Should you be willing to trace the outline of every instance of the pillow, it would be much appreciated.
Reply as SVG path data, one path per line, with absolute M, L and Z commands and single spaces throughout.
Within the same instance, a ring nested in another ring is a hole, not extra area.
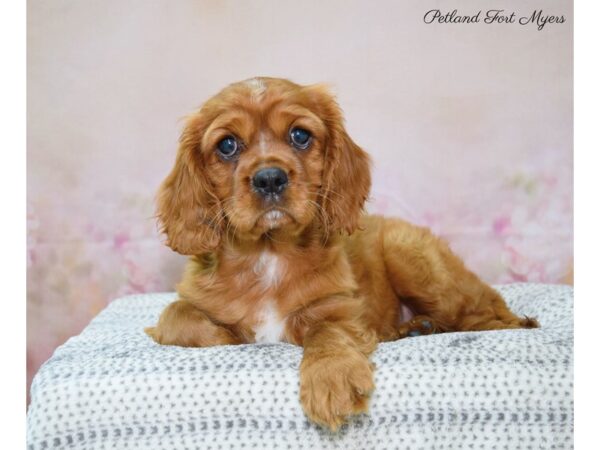
M 573 448 L 573 294 L 570 286 L 531 284 L 496 285 L 516 314 L 538 317 L 541 329 L 449 333 L 411 338 L 380 344 L 372 359 L 376 365 L 376 389 L 371 400 L 369 413 L 354 417 L 335 434 L 308 422 L 298 400 L 298 371 L 303 348 L 288 344 L 257 344 L 203 348 L 168 347 L 155 344 L 142 330 L 155 323 L 163 308 L 177 297 L 172 293 L 128 296 L 114 301 L 78 336 L 68 339 L 40 369 L 31 386 L 31 401 L 27 418 L 28 449 L 66 448 L 81 449 L 125 448 L 130 449 L 190 449 L 269 448 L 314 449 L 439 448 L 451 449 L 490 448 Z

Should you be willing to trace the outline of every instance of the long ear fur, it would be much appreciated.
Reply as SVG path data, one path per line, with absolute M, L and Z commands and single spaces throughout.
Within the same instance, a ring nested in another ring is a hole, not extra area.
M 221 231 L 216 226 L 221 210 L 219 202 L 213 192 L 211 184 L 206 175 L 205 170 L 202 166 L 200 150 L 201 132 L 200 116 L 196 115 L 189 120 L 182 134 L 175 164 L 172 170 L 160 187 L 157 197 L 157 215 L 162 231 L 167 237 L 166 244 L 176 252 L 186 255 L 195 255 L 211 251 L 220 244 Z
M 370 159 L 367 153 L 354 143 L 346 131 L 344 126 L 342 113 L 333 96 L 320 84 L 309 88 L 329 132 L 329 137 L 325 151 L 321 204 L 327 214 L 329 222 L 328 226 L 330 230 L 346 231 L 349 235 L 358 227 L 364 204 L 369 194 L 371 185 L 370 164 Z

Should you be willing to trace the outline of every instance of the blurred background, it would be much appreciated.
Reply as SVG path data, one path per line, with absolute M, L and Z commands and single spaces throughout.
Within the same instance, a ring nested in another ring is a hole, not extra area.
M 163 246 L 153 218 L 155 191 L 173 164 L 182 117 L 229 83 L 259 75 L 288 78 L 301 84 L 330 82 L 346 114 L 348 133 L 373 156 L 375 173 L 369 212 L 399 216 L 430 228 L 447 239 L 474 271 L 490 283 L 530 282 L 571 283 L 573 252 L 572 62 L 572 1 L 506 0 L 492 6 L 529 17 L 535 9 L 567 18 L 564 24 L 547 24 L 540 32 L 535 25 L 501 24 L 424 24 L 423 15 L 432 8 L 472 15 L 486 6 L 480 0 L 346 1 L 116 0 L 28 0 L 28 159 L 27 384 L 56 347 L 77 333 L 112 299 L 130 293 L 173 290 L 186 259 Z

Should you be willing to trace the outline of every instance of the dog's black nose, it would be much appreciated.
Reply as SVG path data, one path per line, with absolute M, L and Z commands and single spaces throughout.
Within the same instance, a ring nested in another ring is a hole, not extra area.
M 277 167 L 262 168 L 257 172 L 255 174 L 252 180 L 252 184 L 255 189 L 261 196 L 266 197 L 273 194 L 279 194 L 284 191 L 288 183 L 288 178 L 286 172 Z

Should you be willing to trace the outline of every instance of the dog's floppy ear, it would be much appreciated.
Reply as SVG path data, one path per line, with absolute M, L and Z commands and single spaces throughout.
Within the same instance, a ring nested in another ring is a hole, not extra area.
M 369 194 L 371 185 L 370 160 L 369 155 L 353 141 L 345 130 L 343 115 L 335 99 L 323 85 L 316 85 L 307 87 L 321 118 L 325 123 L 328 133 L 325 151 L 325 157 L 322 184 L 321 204 L 328 217 L 328 228 L 332 230 L 345 231 L 350 235 L 358 226 L 364 204 Z
M 201 115 L 197 113 L 189 118 L 180 139 L 180 143 L 174 167 L 162 184 L 157 195 L 157 215 L 161 230 L 167 237 L 166 244 L 177 252 L 186 255 L 195 255 L 211 251 L 220 244 L 221 232 L 217 226 L 221 212 L 220 204 L 218 198 L 214 195 L 212 186 L 206 174 L 206 169 L 203 165 L 200 146 L 204 124 Z

